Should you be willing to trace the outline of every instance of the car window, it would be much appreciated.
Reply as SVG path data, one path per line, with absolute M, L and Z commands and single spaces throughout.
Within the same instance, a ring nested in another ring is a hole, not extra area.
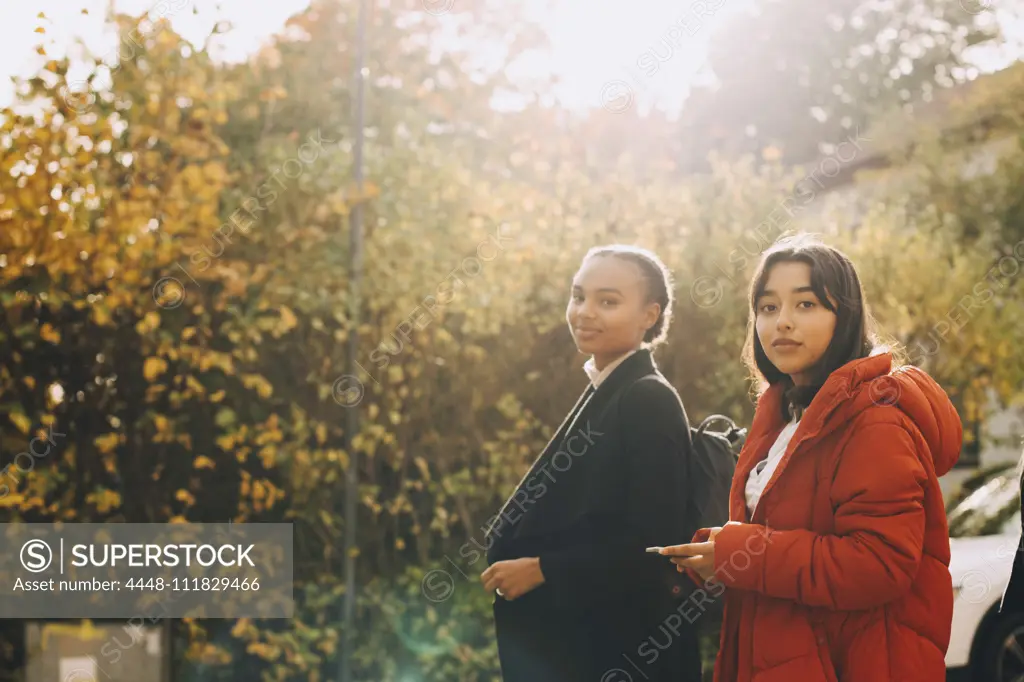
M 1006 522 L 1001 530 L 1000 534 L 1009 535 L 1021 534 L 1021 513 L 1019 508 L 1016 513 L 1010 518 Z
M 977 490 L 995 476 L 1008 474 L 1011 470 L 1016 472 L 1016 464 L 1006 462 L 986 467 L 977 471 L 960 483 L 955 493 L 947 502 L 946 508 L 949 513 L 972 493 Z
M 951 505 L 948 511 L 948 518 L 950 537 L 973 537 L 1006 533 L 1010 534 L 1020 532 L 1020 495 L 1019 482 L 1014 469 L 1010 468 L 994 474 L 983 482 L 977 481 L 980 485 L 964 491 L 963 497 Z

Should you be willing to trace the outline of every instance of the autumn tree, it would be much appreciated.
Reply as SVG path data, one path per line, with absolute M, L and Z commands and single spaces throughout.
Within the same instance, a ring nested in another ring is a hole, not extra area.
M 997 35 L 990 4 L 982 2 L 900 0 L 883 4 L 856 0 L 822 3 L 799 0 L 768 0 L 738 11 L 722 21 L 711 39 L 708 65 L 713 85 L 696 87 L 683 114 L 689 146 L 688 167 L 704 167 L 706 154 L 713 150 L 733 155 L 758 154 L 769 145 L 781 149 L 788 165 L 813 159 L 857 129 L 866 129 L 876 117 L 894 108 L 926 105 L 941 89 L 965 82 L 977 73 L 970 61 L 970 47 L 992 41 Z
M 316 0 L 247 63 L 223 66 L 161 24 L 118 18 L 122 39 L 135 41 L 106 79 L 101 65 L 85 91 L 70 87 L 66 62 L 54 61 L 25 85 L 19 105 L 2 111 L 0 197 L 0 432 L 4 465 L 52 428 L 66 435 L 0 498 L 11 520 L 286 521 L 294 524 L 297 617 L 290 621 L 186 622 L 177 631 L 188 647 L 180 678 L 200 664 L 207 679 L 334 680 L 340 636 L 355 641 L 358 679 L 487 680 L 498 675 L 489 601 L 478 585 L 483 529 L 587 382 L 563 320 L 569 282 L 587 248 L 607 242 L 639 243 L 660 253 L 675 275 L 676 306 L 670 341 L 655 360 L 682 395 L 692 422 L 719 412 L 747 424 L 754 408 L 740 354 L 748 315 L 747 284 L 762 250 L 797 223 L 773 224 L 804 171 L 712 154 L 707 171 L 685 175 L 668 140 L 678 131 L 664 120 L 630 153 L 630 119 L 570 116 L 509 80 L 504 65 L 480 65 L 466 45 L 505 40 L 509 59 L 537 44 L 536 31 L 507 2 L 493 14 L 457 8 L 440 17 L 416 0 L 374 4 L 369 41 L 365 187 L 350 184 L 353 3 Z M 990 176 L 969 179 L 945 170 L 943 150 L 921 143 L 899 162 L 910 169 L 898 191 L 880 194 L 860 226 L 842 232 L 823 210 L 821 232 L 856 258 L 876 314 L 891 336 L 913 351 L 975 286 L 1020 234 L 1020 150 L 1015 148 Z M 994 386 L 1011 398 L 1020 379 L 1012 344 L 1021 331 L 1010 277 L 997 295 L 972 307 L 969 321 L 919 361 L 969 410 Z M 357 631 L 342 631 L 343 478 L 349 466 L 360 467 Z M 366 271 L 359 325 L 349 317 L 348 214 L 358 202 L 366 210 Z M 361 410 L 362 428 L 350 452 L 342 448 L 345 409 Z M 345 341 L 356 332 L 362 341 L 358 376 L 346 377 Z M 524 104 L 517 112 L 492 107 L 495 92 L 518 92 Z M 437 40 L 454 23 L 468 40 L 455 46 Z M 1004 130 L 1021 130 L 1007 115 Z

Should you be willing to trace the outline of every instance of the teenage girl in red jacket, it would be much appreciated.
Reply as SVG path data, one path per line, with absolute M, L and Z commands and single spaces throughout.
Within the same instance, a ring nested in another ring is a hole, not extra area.
M 728 526 L 700 531 L 692 543 L 662 550 L 714 595 L 724 593 L 725 610 L 715 682 L 937 682 L 945 679 L 944 658 L 951 631 L 953 591 L 948 567 L 950 552 L 944 504 L 937 477 L 949 471 L 959 456 L 962 437 L 961 421 L 946 394 L 925 372 L 913 367 L 893 368 L 891 354 L 876 347 L 869 325 L 870 318 L 857 272 L 845 254 L 805 235 L 780 241 L 765 253 L 751 284 L 747 359 L 764 386 L 732 485 Z

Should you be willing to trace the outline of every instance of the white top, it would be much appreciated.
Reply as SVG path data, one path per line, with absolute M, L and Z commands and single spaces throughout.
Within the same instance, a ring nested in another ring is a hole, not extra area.
M 771 448 L 766 459 L 758 463 L 751 471 L 745 486 L 745 495 L 748 512 L 752 518 L 757 504 L 767 484 L 776 470 L 789 444 L 799 425 L 799 420 L 795 419 L 786 425 Z
M 583 368 L 589 377 L 595 389 L 599 387 L 602 382 L 625 360 L 636 352 L 636 348 L 626 353 L 610 363 L 602 370 L 597 370 L 593 357 L 587 360 Z

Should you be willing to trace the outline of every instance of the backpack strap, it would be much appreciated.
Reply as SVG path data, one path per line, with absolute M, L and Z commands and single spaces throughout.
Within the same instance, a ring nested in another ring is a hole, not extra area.
M 717 421 L 723 421 L 727 423 L 729 427 L 727 431 L 723 432 L 715 432 L 724 436 L 729 442 L 735 455 L 746 439 L 747 429 L 740 429 L 733 420 L 725 415 L 717 414 L 712 414 L 705 418 L 696 430 L 699 434 L 707 430 L 708 425 Z

